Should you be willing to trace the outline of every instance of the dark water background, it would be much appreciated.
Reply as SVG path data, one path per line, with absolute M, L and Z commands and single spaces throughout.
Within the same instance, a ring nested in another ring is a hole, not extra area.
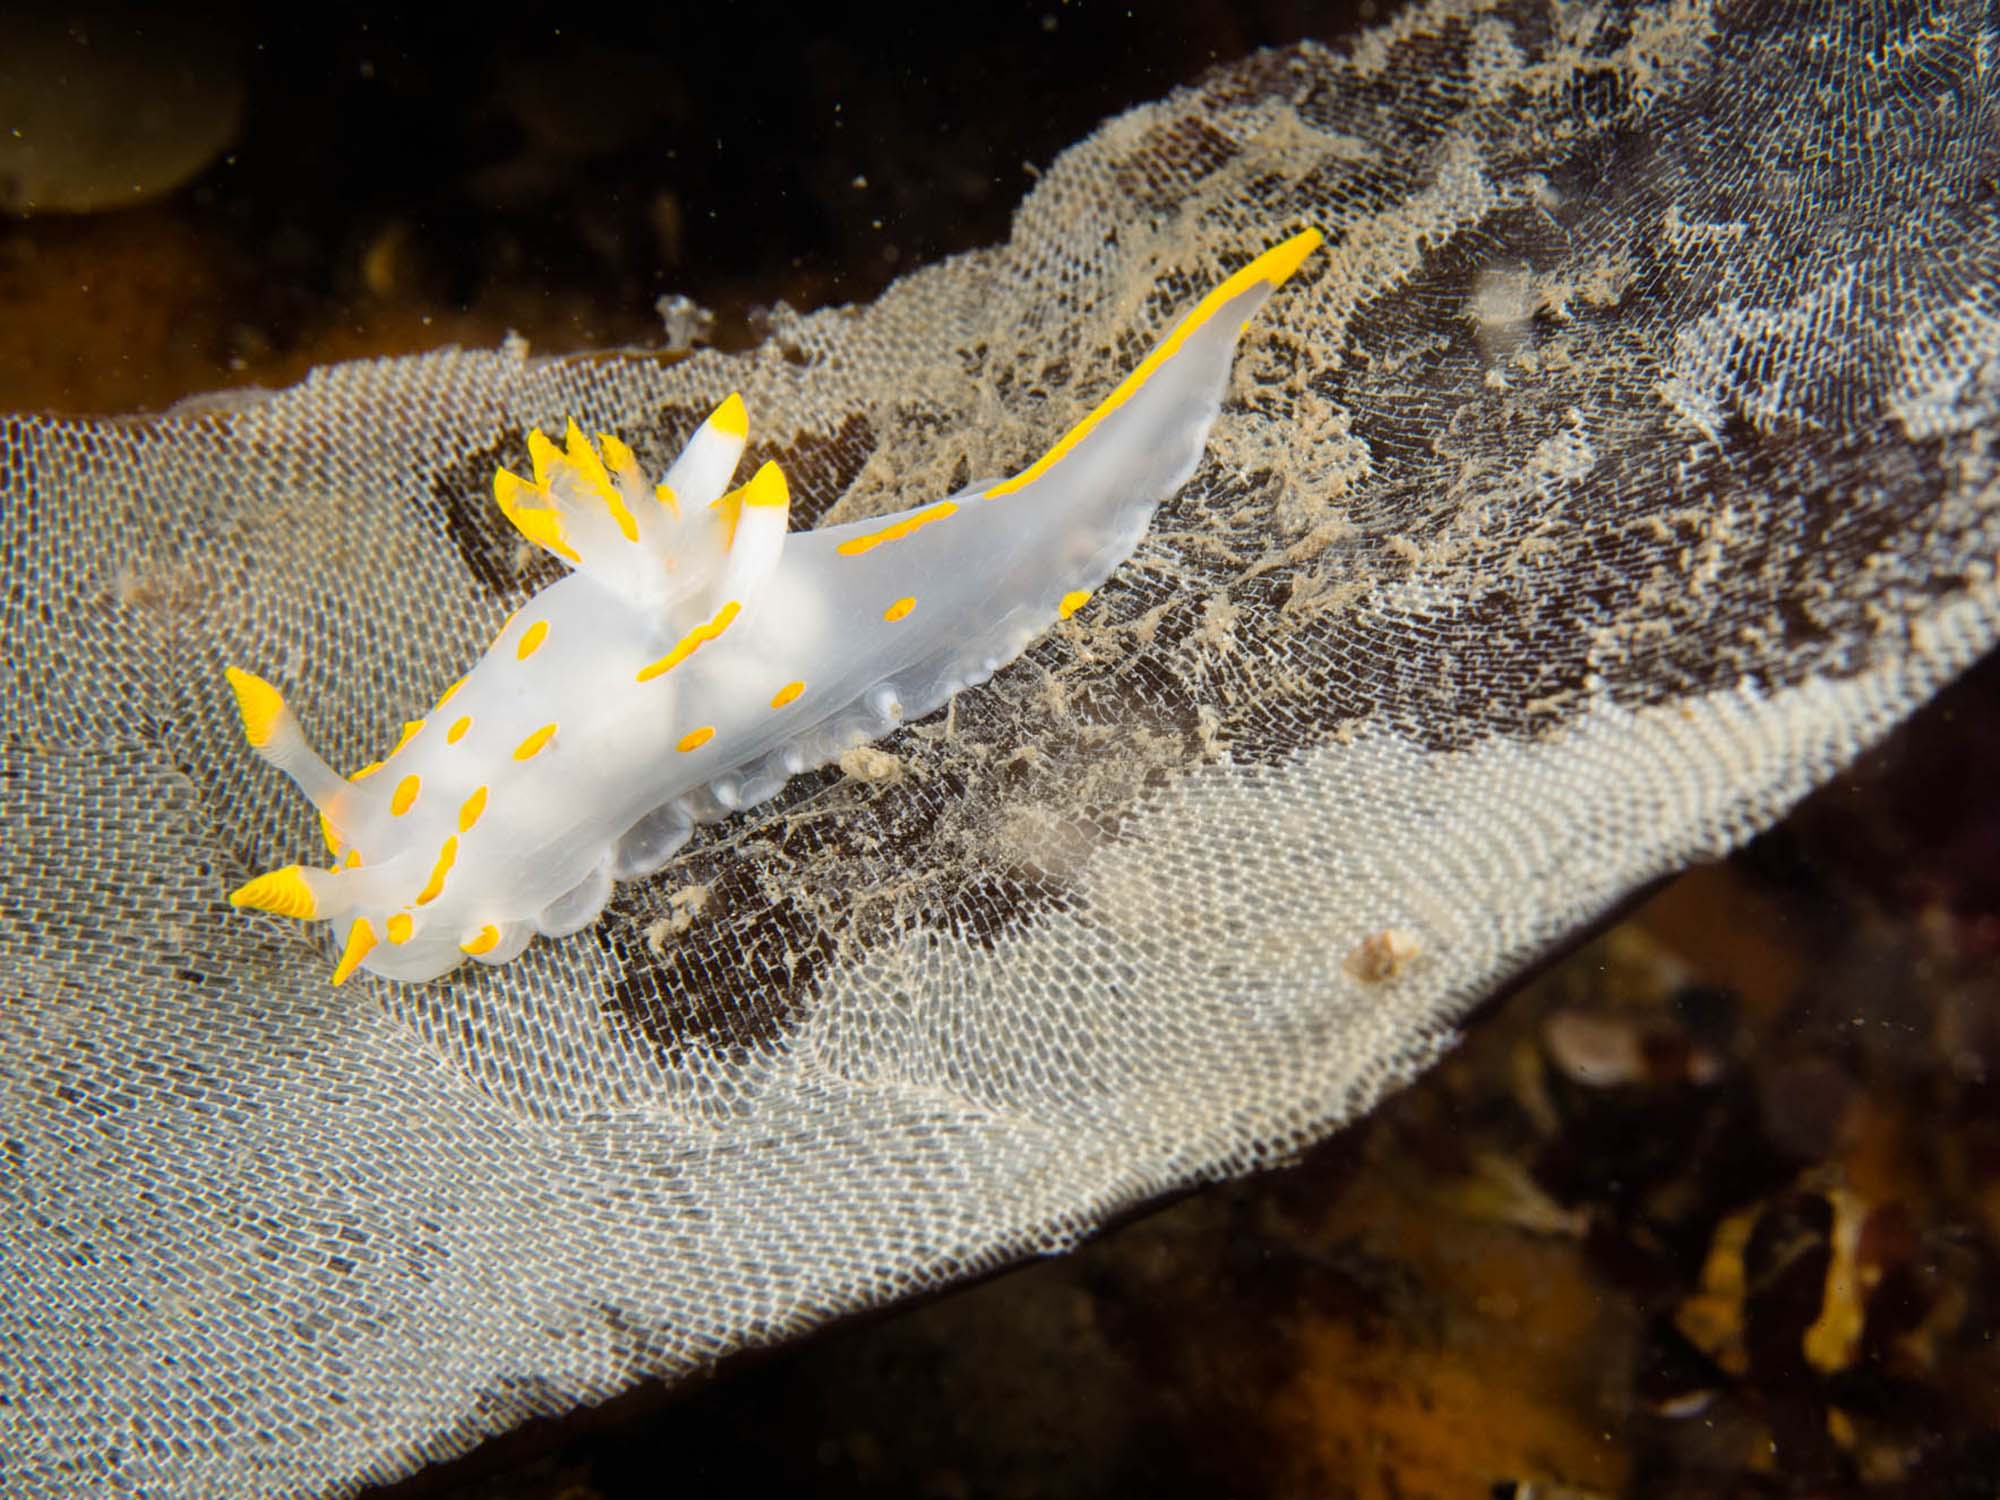
M 1670 884 L 1555 970 L 1483 1012 L 1463 1049 L 1420 1084 L 1287 1170 L 1200 1194 L 1054 1260 L 896 1316 L 732 1366 L 688 1393 L 643 1392 L 564 1422 L 535 1424 L 393 1493 L 576 1500 L 776 1486 L 818 1495 L 1117 1495 L 1966 1497 L 2000 1495 L 2000 794 L 2000 668 L 1990 661 L 1751 850 Z M 284 385 L 325 361 L 524 335 L 540 353 L 661 342 L 657 297 L 678 292 L 716 311 L 715 343 L 747 348 L 768 308 L 865 300 L 912 266 L 999 240 L 1039 168 L 1106 117 L 1259 46 L 1351 33 L 1368 7 L 1265 2 L 1174 6 L 996 5 L 953 12 L 769 5 L 664 7 L 622 25 L 572 8 L 76 11 L 58 6 L 10 28 L 0 102 L 34 110 L 45 152 L 0 160 L 0 204 L 89 199 L 94 209 L 0 219 L 0 408 L 125 412 L 232 385 Z

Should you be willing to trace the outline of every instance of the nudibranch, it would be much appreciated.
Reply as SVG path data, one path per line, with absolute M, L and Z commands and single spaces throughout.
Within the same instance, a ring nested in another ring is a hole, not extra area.
M 332 924 L 340 946 L 336 985 L 361 967 L 397 980 L 429 981 L 470 957 L 494 965 L 516 958 L 536 933 L 560 938 L 594 922 L 616 882 L 660 870 L 699 826 L 769 798 L 790 776 L 827 763 L 988 678 L 1056 620 L 1069 618 L 1137 544 L 1158 505 L 1194 473 L 1223 398 L 1238 336 L 1259 307 L 1322 241 L 1309 229 L 1262 254 L 1203 298 L 1096 408 L 1024 471 L 894 515 L 787 536 L 788 485 L 775 463 L 728 489 L 748 437 L 745 404 L 732 394 L 699 427 L 658 485 L 648 483 L 631 449 L 609 434 L 592 443 L 573 420 L 560 450 L 538 430 L 527 437 L 533 480 L 498 471 L 494 499 L 518 532 L 571 567 L 515 613 L 477 664 L 404 731 L 386 758 L 342 778 L 311 747 L 275 687 L 235 667 L 227 670 L 250 746 L 293 779 L 318 811 L 332 866 L 289 866 L 254 878 L 230 895 L 233 905 Z

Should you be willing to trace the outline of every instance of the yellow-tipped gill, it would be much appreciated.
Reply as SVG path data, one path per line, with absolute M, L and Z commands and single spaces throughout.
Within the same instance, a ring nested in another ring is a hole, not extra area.
M 225 668 L 225 676 L 235 695 L 246 739 L 253 748 L 261 750 L 269 746 L 285 709 L 283 696 L 268 682 L 253 674 L 232 666 Z

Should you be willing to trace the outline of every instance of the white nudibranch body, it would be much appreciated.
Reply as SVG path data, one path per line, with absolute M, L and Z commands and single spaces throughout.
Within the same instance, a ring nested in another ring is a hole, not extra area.
M 292 778 L 317 808 L 332 867 L 285 866 L 233 892 L 233 905 L 332 923 L 341 947 L 334 983 L 362 967 L 398 980 L 432 980 L 470 957 L 494 965 L 516 957 L 536 933 L 559 938 L 594 922 L 616 881 L 658 871 L 698 825 L 761 802 L 793 775 L 827 763 L 991 676 L 1059 618 L 1067 618 L 1135 547 L 1157 506 L 1193 473 L 1221 403 L 1238 335 L 1263 302 L 1321 242 L 1310 229 L 1263 254 L 1204 298 L 1097 408 L 1022 474 L 875 520 L 787 535 L 788 487 L 774 463 L 724 494 L 748 436 L 744 403 L 733 394 L 706 420 L 656 487 L 617 438 L 588 439 L 571 421 L 564 449 L 531 432 L 532 482 L 500 470 L 494 497 L 519 532 L 572 567 L 515 613 L 471 672 L 449 688 L 382 761 L 342 778 L 311 749 L 273 686 L 235 667 L 227 671 L 251 746 Z

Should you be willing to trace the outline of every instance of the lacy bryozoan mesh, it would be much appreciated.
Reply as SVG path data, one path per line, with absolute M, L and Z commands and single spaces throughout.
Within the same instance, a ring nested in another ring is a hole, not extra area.
M 0 1486 L 8 1494 L 336 1494 L 411 1470 L 509 1426 L 1077 1239 L 1128 1205 L 1287 1154 L 1352 1117 L 1447 1047 L 1454 1018 L 1652 878 L 1740 843 L 1915 707 L 1995 639 L 2000 315 L 1994 20 L 1983 0 L 1904 7 L 1439 1 L 1355 40 L 1256 56 L 1107 124 L 1063 156 L 1023 205 L 1008 245 L 920 270 L 868 308 L 787 319 L 754 354 L 562 359 L 456 352 L 332 367 L 273 397 L 134 422 L 9 420 L 0 449 L 0 799 Z M 221 665 L 260 663 L 348 767 L 428 705 L 545 574 L 523 561 L 487 485 L 524 428 L 565 418 L 626 435 L 655 469 L 727 390 L 741 387 L 810 524 L 877 514 L 1017 466 L 1094 403 L 1190 300 L 1287 229 L 1313 222 L 1329 244 L 1249 333 L 1205 463 L 1092 605 L 996 679 L 847 767 L 810 774 L 619 896 L 592 931 L 433 985 L 327 984 L 331 956 L 295 925 L 228 910 L 231 885 L 300 854 L 314 834 L 287 786 L 242 748 Z

